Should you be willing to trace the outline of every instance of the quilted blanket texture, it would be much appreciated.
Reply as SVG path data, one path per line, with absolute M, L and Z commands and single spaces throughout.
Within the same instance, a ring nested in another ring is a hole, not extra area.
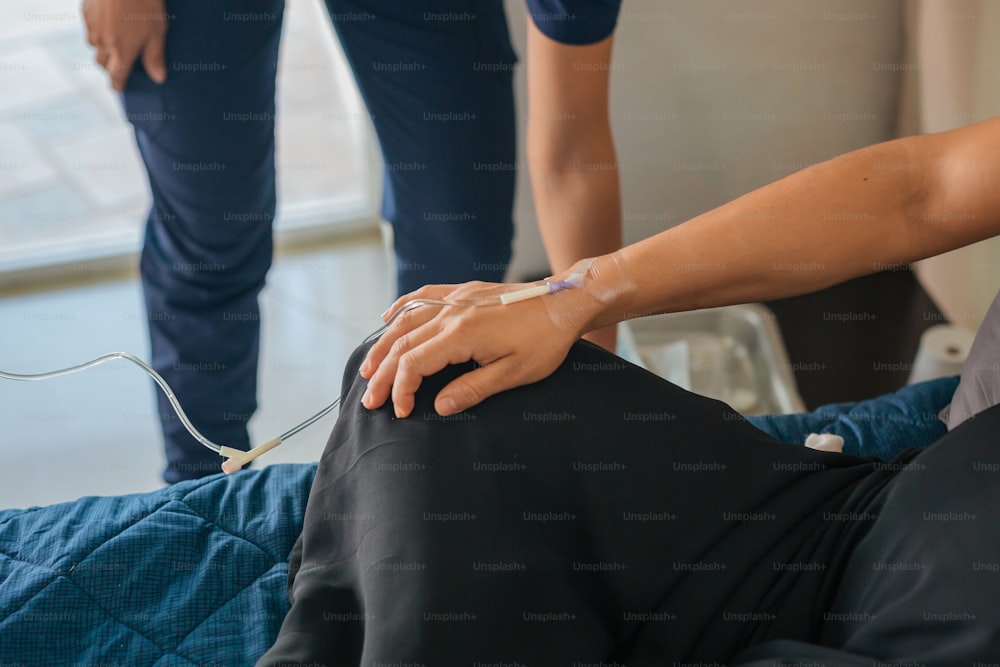
M 285 589 L 289 552 L 301 530 L 306 502 L 316 465 L 282 465 L 178 484 L 151 493 L 112 497 L 91 497 L 50 507 L 0 511 L 0 664 L 21 666 L 106 665 L 137 667 L 252 665 L 273 642 L 288 608 Z

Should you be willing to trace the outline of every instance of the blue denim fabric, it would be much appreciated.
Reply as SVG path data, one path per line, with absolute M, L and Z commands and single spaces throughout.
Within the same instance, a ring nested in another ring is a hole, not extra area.
M 844 453 L 887 460 L 908 449 L 927 447 L 947 432 L 946 424 L 938 418 L 938 413 L 949 404 L 959 381 L 958 375 L 928 381 L 907 386 L 894 393 L 863 401 L 825 405 L 811 412 L 787 415 L 771 415 L 746 417 L 750 423 L 779 440 L 790 444 L 803 445 L 809 433 L 829 433 L 844 437 Z

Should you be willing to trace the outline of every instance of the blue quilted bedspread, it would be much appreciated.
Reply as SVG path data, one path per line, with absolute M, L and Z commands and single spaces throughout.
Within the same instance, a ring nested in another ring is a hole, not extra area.
M 285 591 L 288 554 L 300 531 L 315 465 L 276 465 L 265 469 L 183 483 L 151 493 L 114 497 L 96 497 L 43 508 L 0 511 L 0 665 L 52 667 L 67 665 L 165 666 L 170 665 L 252 665 L 273 642 L 288 607 Z
M 213 667 L 252 665 L 272 644 L 288 608 L 285 590 L 288 555 L 301 529 L 307 499 L 316 465 L 276 465 L 264 469 L 182 483 L 149 494 L 89 499 L 44 508 L 0 511 L 0 665 L 52 667 L 79 665 L 126 667 L 175 665 Z M 906 448 L 926 446 L 942 435 L 945 427 L 935 416 L 950 399 L 958 378 L 946 378 L 905 388 L 896 394 L 858 403 L 830 405 L 808 414 L 755 418 L 754 423 L 780 440 L 801 445 L 808 432 L 832 432 L 844 436 L 848 452 L 887 458 Z

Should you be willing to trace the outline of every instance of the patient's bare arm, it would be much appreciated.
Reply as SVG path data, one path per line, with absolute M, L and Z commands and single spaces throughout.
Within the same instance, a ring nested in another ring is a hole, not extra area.
M 494 308 L 437 308 L 398 321 L 371 350 L 361 373 L 372 380 L 364 403 L 369 409 L 382 405 L 391 394 L 400 416 L 408 414 L 420 380 L 453 363 L 476 359 L 483 367 L 462 375 L 442 390 L 435 405 L 442 415 L 463 410 L 498 392 L 535 381 L 553 372 L 577 335 L 632 316 L 772 299 L 809 292 L 894 264 L 914 262 L 1000 233 L 1000 118 L 946 133 L 906 138 L 855 151 L 798 172 L 671 229 L 614 253 L 596 258 L 588 276 L 599 289 L 606 276 L 613 282 L 603 291 L 615 297 L 596 299 L 574 288 L 535 300 Z M 460 286 L 430 286 L 399 300 L 385 315 L 389 316 L 412 297 L 473 299 L 510 286 L 471 284 Z
M 1000 234 L 1000 118 L 950 132 L 905 138 L 854 151 L 796 173 L 750 193 L 679 226 L 621 250 L 621 258 L 638 289 L 620 303 L 606 307 L 592 324 L 604 324 L 640 313 L 667 312 L 777 298 L 813 291 L 897 263 L 908 263 Z

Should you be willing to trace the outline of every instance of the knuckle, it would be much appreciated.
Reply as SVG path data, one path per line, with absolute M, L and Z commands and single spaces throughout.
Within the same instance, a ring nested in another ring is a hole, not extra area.
M 480 281 L 469 281 L 454 287 L 450 295 L 458 298 L 474 294 L 487 284 Z
M 403 334 L 396 339 L 392 344 L 389 350 L 390 354 L 400 357 L 400 361 L 408 352 L 411 345 L 411 336 L 408 334 Z
M 389 351 L 390 343 L 384 337 L 379 337 L 371 346 L 365 358 L 373 362 L 383 360 Z
M 460 388 L 459 392 L 462 397 L 462 403 L 466 405 L 472 405 L 477 404 L 482 401 L 485 397 L 481 389 L 474 383 L 470 381 L 464 383 Z
M 433 286 L 429 285 L 424 285 L 419 288 L 411 293 L 412 296 L 418 298 L 428 297 L 434 293 Z
M 397 318 L 395 326 L 398 328 L 406 328 L 411 325 L 416 309 L 415 307 L 408 307 L 408 305 L 404 305 L 401 310 Z
M 399 299 L 400 306 L 404 308 L 408 306 L 412 309 L 416 309 L 417 306 L 410 306 L 413 302 L 425 299 L 433 299 L 437 296 L 433 286 L 425 285 Z
M 511 382 L 517 383 L 524 378 L 526 369 L 523 362 L 516 360 L 505 360 L 502 366 L 503 376 Z
M 398 366 L 401 371 L 407 373 L 414 373 L 418 360 L 418 356 L 416 352 L 411 350 L 404 353 L 400 356 Z
M 475 326 L 475 322 L 466 314 L 461 314 L 452 320 L 449 325 L 450 332 L 456 336 L 461 337 L 466 337 L 471 334 Z

